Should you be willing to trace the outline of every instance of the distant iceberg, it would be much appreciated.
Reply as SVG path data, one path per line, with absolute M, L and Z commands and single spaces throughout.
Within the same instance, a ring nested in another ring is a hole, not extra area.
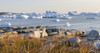
M 78 15 L 80 14 L 76 11 L 71 11 L 73 12 L 68 12 L 68 15 Z
M 17 19 L 28 19 L 30 17 L 27 15 L 19 15 L 13 18 Z
M 63 19 L 71 19 L 73 18 L 68 16 L 70 15 L 66 14 L 60 14 L 54 11 L 45 11 L 47 12 L 43 14 L 43 18 L 50 18 Z
M 58 14 L 56 13 L 58 12 L 52 11 L 46 11 L 44 14 L 43 18 L 56 18 Z

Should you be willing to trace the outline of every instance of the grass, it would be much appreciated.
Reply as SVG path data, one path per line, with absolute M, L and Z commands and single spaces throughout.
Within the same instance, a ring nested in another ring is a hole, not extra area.
M 55 42 L 51 44 L 53 44 L 53 47 L 49 49 L 48 48 L 49 47 L 47 43 L 47 47 L 46 49 L 45 45 L 46 45 L 44 42 L 48 40 L 51 40 L 47 37 L 48 38 L 35 39 L 37 38 L 31 38 L 27 36 L 14 36 L 12 37 L 7 37 L 3 39 L 0 40 L 0 53 L 89 53 L 89 48 L 87 44 L 83 44 L 83 46 L 79 47 L 81 46 L 74 47 L 70 47 L 68 43 L 68 38 L 66 37 L 56 37 L 50 38 L 53 40 L 55 40 Z M 60 39 L 64 39 L 67 41 L 65 42 L 58 43 L 57 41 L 62 40 Z M 12 45 L 9 44 L 12 43 Z M 75 48 L 77 49 L 74 49 Z

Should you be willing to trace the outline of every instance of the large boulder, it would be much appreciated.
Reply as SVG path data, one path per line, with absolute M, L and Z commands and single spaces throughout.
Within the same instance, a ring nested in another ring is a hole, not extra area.
M 78 46 L 81 41 L 78 37 L 73 38 L 69 39 L 69 45 L 72 46 Z
M 39 38 L 41 37 L 40 31 L 34 31 L 34 32 L 29 34 L 30 37 Z
M 47 37 L 48 35 L 44 29 L 42 30 L 34 30 L 33 32 L 28 35 L 28 36 L 38 38 Z
M 88 35 L 88 37 L 93 38 L 98 38 L 100 35 L 98 31 L 96 30 L 91 30 Z

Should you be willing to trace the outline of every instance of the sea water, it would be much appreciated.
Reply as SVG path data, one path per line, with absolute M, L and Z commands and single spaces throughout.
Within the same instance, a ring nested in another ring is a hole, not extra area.
M 42 26 L 55 26 L 59 28 L 72 29 L 76 29 L 88 31 L 94 29 L 98 30 L 99 32 L 100 30 L 100 15 L 94 16 L 96 15 L 83 15 L 79 16 L 69 16 L 73 18 L 71 19 L 59 19 L 60 21 L 59 22 L 55 21 L 51 21 L 56 18 L 50 18 L 36 19 L 19 19 L 5 18 L 0 18 L 1 19 L 3 20 L 1 22 L 0 20 L 0 24 L 7 23 L 11 23 L 11 26 L 9 26 L 10 27 L 20 26 L 27 27 Z M 85 19 L 89 17 L 97 17 L 97 19 Z M 66 25 L 67 22 L 72 26 L 68 27 Z M 4 25 L 0 25 L 0 27 L 8 27 L 8 26 Z

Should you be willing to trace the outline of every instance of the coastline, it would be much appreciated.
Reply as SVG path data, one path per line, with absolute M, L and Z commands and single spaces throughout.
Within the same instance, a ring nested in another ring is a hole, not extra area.
M 15 52 L 18 52 L 16 51 L 18 50 L 19 52 L 32 52 L 32 49 L 37 48 L 35 52 L 37 53 L 38 52 L 42 53 L 44 52 L 48 52 L 48 51 L 52 53 L 57 52 L 57 50 L 59 50 L 65 52 L 77 52 L 75 53 L 80 52 L 78 53 L 84 52 L 82 53 L 86 52 L 84 53 L 88 52 L 86 53 L 95 52 L 99 52 L 99 48 L 100 48 L 98 44 L 100 44 L 99 37 L 100 35 L 98 31 L 94 30 L 92 30 L 88 33 L 85 32 L 81 30 L 71 29 L 65 29 L 53 27 L 45 26 L 47 27 L 38 26 L 36 27 L 0 27 L 0 48 L 3 50 L 0 52 L 5 52 L 3 51 L 5 47 L 6 48 L 5 46 L 9 46 L 7 47 L 10 48 L 10 46 L 12 47 L 19 46 L 20 49 L 20 47 L 24 47 L 24 45 L 26 45 L 25 48 L 22 49 L 22 51 L 20 51 L 18 49 L 17 50 L 15 48 L 11 49 L 11 51 Z M 23 41 L 24 42 L 23 45 L 19 45 L 22 44 Z M 34 43 L 36 47 L 31 47 L 34 46 Z M 8 49 L 9 53 L 10 51 L 10 49 L 9 51 Z M 12 50 L 14 49 L 15 51 Z M 18 42 L 18 46 L 17 44 Z M 7 53 L 7 49 L 6 51 Z M 26 42 L 27 41 L 29 42 Z M 29 47 L 31 48 L 28 48 Z M 98 51 L 95 51 L 96 50 Z

